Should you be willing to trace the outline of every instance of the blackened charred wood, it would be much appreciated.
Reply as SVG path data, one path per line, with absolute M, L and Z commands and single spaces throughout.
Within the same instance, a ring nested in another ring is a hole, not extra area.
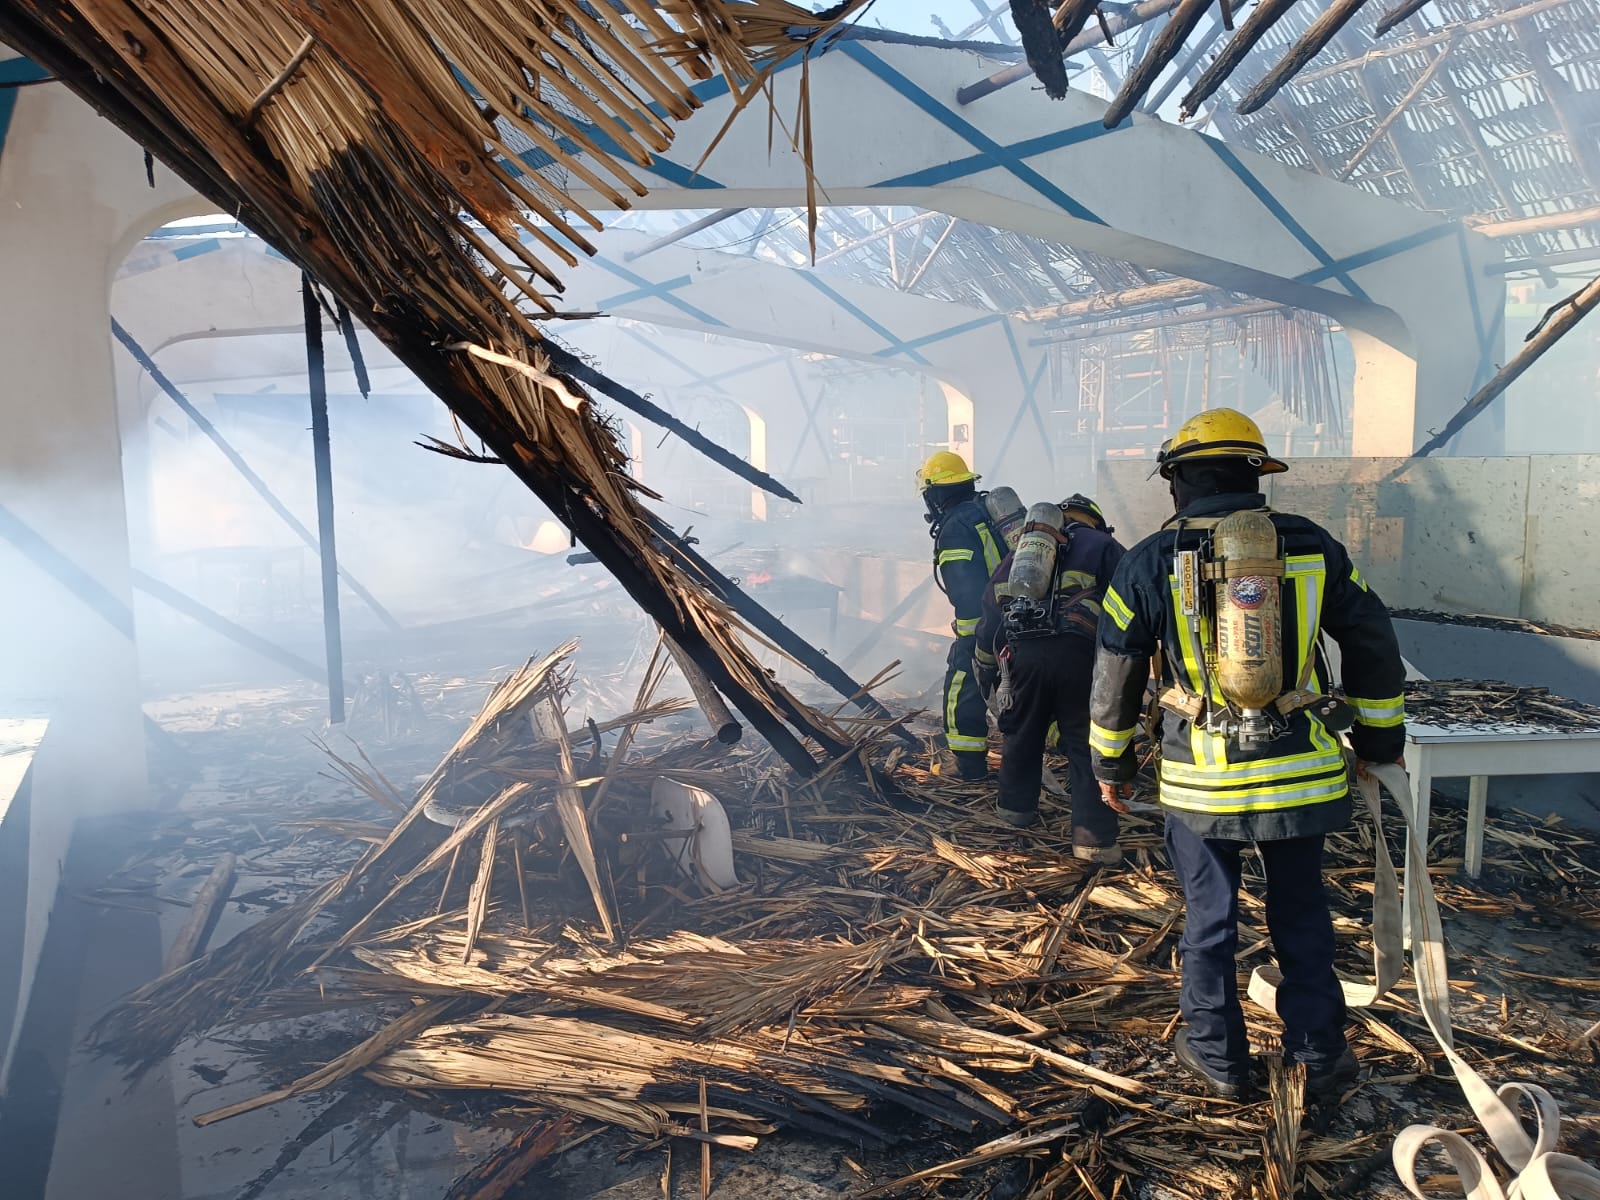
M 1181 50 L 1185 41 L 1209 8 L 1212 0 L 1181 0 L 1177 9 L 1150 49 L 1128 76 L 1104 115 L 1103 124 L 1108 129 L 1114 128 L 1129 116 L 1165 68 Z
M 739 681 L 702 633 L 682 615 L 679 600 L 616 524 L 619 517 L 593 506 L 582 485 L 542 458 L 527 453 L 503 415 L 480 399 L 483 382 L 463 368 L 464 357 L 443 350 L 444 332 L 398 296 L 376 296 L 334 241 L 322 216 L 307 209 L 257 155 L 223 113 L 198 106 L 190 116 L 194 129 L 176 121 L 147 78 L 192 95 L 207 95 L 206 89 L 170 54 L 134 9 L 120 19 L 150 37 L 143 56 L 133 59 L 62 0 L 35 0 L 27 4 L 0 5 L 0 37 L 49 69 L 139 143 L 153 149 L 182 178 L 223 211 L 235 212 L 274 248 L 322 282 L 494 451 L 546 506 L 559 515 L 635 600 L 688 654 L 801 777 L 815 775 L 818 762 L 779 714 L 796 710 L 779 686 L 762 687 L 760 667 L 752 659 L 742 665 L 759 692 Z M 814 735 L 814 723 L 802 714 L 791 718 L 807 737 Z
M 1236 107 L 1240 114 L 1253 113 L 1268 103 L 1289 80 L 1309 63 L 1369 0 L 1334 0 L 1333 4 L 1307 30 L 1276 65 Z
M 742 736 L 742 727 L 734 718 L 721 697 L 704 673 L 672 638 L 665 638 L 665 645 L 682 673 L 702 713 L 705 717 L 719 743 L 729 746 L 738 743 Z
M 631 389 L 609 378 L 570 352 L 552 342 L 545 342 L 540 347 L 559 374 L 574 379 L 638 415 L 667 430 L 711 460 L 758 487 L 785 500 L 802 503 L 798 496 L 768 473 L 757 468 Z
M 675 534 L 664 522 L 652 517 L 656 533 L 673 546 L 675 551 L 710 588 L 730 605 L 760 633 L 862 711 L 874 717 L 892 719 L 893 714 L 834 660 L 803 639 Z M 824 743 L 835 755 L 846 748 L 833 739 Z M 897 730 L 897 736 L 914 745 L 917 739 L 902 730 Z
M 1384 36 L 1431 1 L 1429 0 L 1404 0 L 1404 2 L 1391 9 L 1382 16 L 1377 24 L 1374 37 Z
M 1048 0 L 1010 0 L 1011 15 L 1021 40 L 1027 62 L 1051 99 L 1061 100 L 1066 96 L 1069 84 L 1063 55 L 1064 41 L 1054 22 Z
M 1181 117 L 1187 120 L 1214 93 L 1239 65 L 1264 35 L 1298 0 L 1261 0 L 1252 11 L 1250 16 L 1185 96 L 1181 104 Z
M 1600 275 L 1578 292 L 1548 309 L 1540 322 L 1528 336 L 1524 347 L 1432 437 L 1414 452 L 1413 457 L 1424 457 L 1445 445 L 1480 414 L 1547 351 L 1589 313 L 1600 307 Z

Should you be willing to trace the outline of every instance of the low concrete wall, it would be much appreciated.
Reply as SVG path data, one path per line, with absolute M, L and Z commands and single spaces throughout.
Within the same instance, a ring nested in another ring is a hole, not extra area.
M 1300 513 L 1324 525 L 1347 546 L 1354 561 L 1391 607 L 1506 616 L 1588 629 L 1600 624 L 1600 455 L 1487 458 L 1395 459 L 1295 459 L 1289 472 L 1264 481 L 1270 504 L 1283 511 Z M 1149 460 L 1108 460 L 1099 465 L 1096 496 L 1129 545 L 1153 530 L 1172 512 L 1164 482 L 1149 477 Z

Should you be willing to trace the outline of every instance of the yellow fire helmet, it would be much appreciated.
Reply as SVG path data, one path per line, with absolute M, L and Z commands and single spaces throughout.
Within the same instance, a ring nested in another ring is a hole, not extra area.
M 929 487 L 975 481 L 981 477 L 971 471 L 964 459 L 956 453 L 945 450 L 932 453 L 917 473 L 917 486 L 920 493 Z
M 1263 474 L 1275 474 L 1288 470 L 1287 464 L 1269 454 L 1259 427 L 1251 418 L 1233 409 L 1220 408 L 1204 411 L 1189 419 L 1168 442 L 1164 443 L 1157 457 L 1158 470 L 1162 477 L 1170 480 L 1175 466 L 1182 462 L 1204 459 L 1245 459 Z

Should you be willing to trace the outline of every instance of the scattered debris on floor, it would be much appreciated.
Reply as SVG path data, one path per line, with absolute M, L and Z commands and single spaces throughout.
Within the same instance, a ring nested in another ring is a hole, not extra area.
M 1571 732 L 1600 730 L 1600 706 L 1551 694 L 1548 688 L 1516 685 L 1490 680 L 1419 680 L 1406 683 L 1405 700 L 1408 719 L 1414 723 L 1478 728 L 1510 725 L 1539 727 Z
M 1243 1106 L 1201 1096 L 1172 1060 L 1182 903 L 1151 818 L 1126 819 L 1127 867 L 1108 871 L 1072 859 L 1066 812 L 1047 796 L 1042 831 L 1018 832 L 992 815 L 992 788 L 933 773 L 931 756 L 907 752 L 889 721 L 817 716 L 848 734 L 851 750 L 803 782 L 768 750 L 660 729 L 686 702 L 657 699 L 669 656 L 659 648 L 636 695 L 617 697 L 615 720 L 567 724 L 571 644 L 508 676 L 410 799 L 359 754 L 330 759 L 374 804 L 362 817 L 294 815 L 297 829 L 349 841 L 343 872 L 307 854 L 297 894 L 201 958 L 146 986 L 101 1020 L 96 1044 L 137 1072 L 166 1059 L 185 1039 L 226 1028 L 282 1086 L 198 1118 L 208 1124 L 319 1089 L 415 1101 L 470 1094 L 483 1124 L 518 1131 L 451 1191 L 452 1200 L 504 1195 L 607 1126 L 661 1157 L 669 1196 L 673 1172 L 706 1191 L 742 1155 L 781 1130 L 835 1138 L 848 1148 L 906 1147 L 893 1172 L 863 1170 L 859 1194 L 1060 1198 L 1382 1196 L 1393 1134 L 1413 1122 L 1471 1123 L 1420 1017 L 1409 982 L 1351 1022 L 1367 1075 L 1340 1105 L 1303 1114 L 1298 1083 L 1275 1057 L 1275 1023 L 1251 1010 L 1251 1040 L 1265 1058 L 1263 1101 Z M 1535 1076 L 1561 1096 L 1573 1151 L 1592 1157 L 1600 1136 L 1593 965 L 1600 927 L 1600 857 L 1593 837 L 1512 813 L 1493 824 L 1483 880 L 1455 874 L 1464 820 L 1443 804 L 1433 814 L 1435 883 L 1451 942 L 1458 1049 L 1495 1082 Z M 1365 820 L 1330 841 L 1329 883 L 1345 967 L 1358 976 L 1368 965 L 1374 829 Z M 713 835 L 713 818 L 673 831 L 651 817 L 661 779 L 714 796 L 730 825 L 738 885 L 717 889 L 696 867 L 695 840 Z M 1270 954 L 1255 871 L 1241 929 L 1241 968 Z M 1437 697 L 1472 709 L 1497 703 L 1503 684 L 1444 684 Z M 305 1037 L 306 1019 L 327 1022 L 327 1038 Z
M 1424 609 L 1391 609 L 1391 615 L 1394 619 L 1463 626 L 1475 628 L 1592 640 L 1600 640 L 1600 631 L 1545 622 L 1533 622 L 1521 618 L 1480 614 L 1460 614 Z

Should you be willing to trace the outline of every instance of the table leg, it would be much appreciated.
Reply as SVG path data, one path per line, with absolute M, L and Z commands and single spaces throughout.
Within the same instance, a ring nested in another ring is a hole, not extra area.
M 1407 835 L 1404 886 L 1408 892 L 1414 886 L 1427 886 L 1427 879 L 1417 879 L 1412 870 L 1413 845 L 1420 851 L 1416 856 L 1425 866 L 1428 853 L 1432 780 L 1429 747 L 1418 745 L 1409 748 L 1412 758 L 1410 769 L 1413 792 L 1412 822 Z M 1411 943 L 1410 905 L 1406 904 L 1403 911 L 1403 935 L 1404 943 L 1409 950 Z
M 1471 878 L 1477 879 L 1481 875 L 1485 834 L 1488 776 L 1471 776 L 1469 787 L 1469 802 L 1464 859 L 1465 872 Z

